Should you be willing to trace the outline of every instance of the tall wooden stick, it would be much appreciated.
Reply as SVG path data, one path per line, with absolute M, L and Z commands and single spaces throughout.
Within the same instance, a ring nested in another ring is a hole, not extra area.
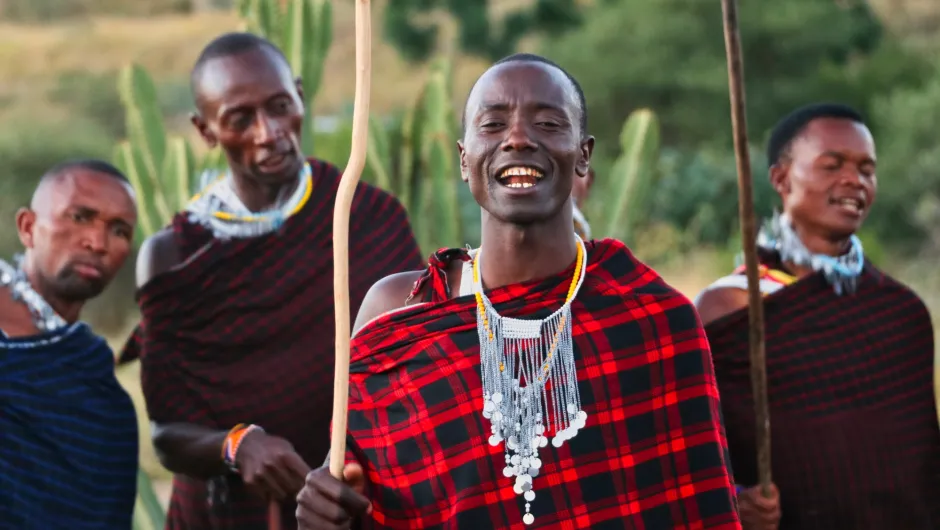
M 345 461 L 348 402 L 350 343 L 351 334 L 349 288 L 349 236 L 350 212 L 355 190 L 361 176 L 366 159 L 366 147 L 368 136 L 371 77 L 371 11 L 370 0 L 355 0 L 356 83 L 353 120 L 351 152 L 338 189 L 334 209 L 333 232 L 335 321 L 336 325 L 334 395 L 330 457 L 330 472 L 336 478 L 342 480 Z
M 754 209 L 750 162 L 748 148 L 743 67 L 736 0 L 722 0 L 723 21 L 729 81 L 729 88 L 734 144 L 737 167 L 739 198 L 739 212 L 749 296 L 749 334 L 751 379 L 755 410 L 758 469 L 760 483 L 763 496 L 769 498 L 771 481 L 770 424 L 767 394 L 763 302 L 759 286 L 758 258 L 756 244 L 757 229 Z

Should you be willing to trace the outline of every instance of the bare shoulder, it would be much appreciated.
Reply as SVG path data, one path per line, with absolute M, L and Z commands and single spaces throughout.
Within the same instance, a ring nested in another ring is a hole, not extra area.
M 700 294 L 695 303 L 696 308 L 704 325 L 708 324 L 748 306 L 748 294 L 746 290 L 732 287 L 716 287 L 707 289 Z
M 388 276 L 377 282 L 372 286 L 365 296 L 362 303 L 353 328 L 353 337 L 364 326 L 372 320 L 388 312 L 419 303 L 423 300 L 426 293 L 427 286 L 423 287 L 412 299 L 408 300 L 414 288 L 416 282 L 425 271 L 419 270 L 398 273 Z M 451 293 L 458 292 L 461 279 L 462 266 L 461 262 L 454 261 L 448 266 L 447 275 Z
M 170 229 L 163 229 L 144 241 L 139 250 L 136 265 L 136 281 L 138 289 L 145 285 L 154 277 L 166 272 L 179 265 L 182 260 L 181 253 Z
M 14 300 L 9 287 L 0 287 L 0 329 L 7 337 L 14 338 L 36 335 L 39 331 L 34 323 L 30 312 L 26 305 Z
M 409 304 L 406 301 L 413 290 L 415 282 L 419 279 L 423 271 L 407 271 L 388 276 L 375 283 L 366 294 L 360 307 L 353 329 L 353 336 L 366 324 L 382 314 L 404 307 Z

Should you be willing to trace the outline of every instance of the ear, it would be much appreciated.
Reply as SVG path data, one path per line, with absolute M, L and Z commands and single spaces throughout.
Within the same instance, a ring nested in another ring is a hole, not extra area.
M 466 151 L 462 140 L 458 140 L 457 145 L 459 156 L 460 165 L 461 173 L 461 177 L 464 183 L 469 182 L 469 168 L 466 159 Z
M 218 146 L 218 139 L 212 131 L 208 124 L 199 114 L 194 112 L 190 116 L 190 120 L 210 149 Z
M 29 249 L 33 248 L 34 243 L 33 232 L 35 224 L 36 216 L 35 212 L 27 208 L 22 208 L 17 211 L 15 220 L 16 222 L 19 239 L 25 248 Z
M 580 147 L 580 157 L 576 164 L 575 169 L 577 175 L 582 178 L 587 176 L 590 168 L 590 162 L 595 143 L 595 138 L 592 136 L 588 136 L 582 140 Z
M 295 87 L 299 97 L 302 104 L 305 104 L 305 98 L 303 85 L 302 78 L 298 76 L 295 80 Z
M 770 167 L 769 172 L 769 179 L 772 186 L 777 192 L 782 197 L 790 193 L 790 181 L 789 176 L 790 162 L 782 161 Z

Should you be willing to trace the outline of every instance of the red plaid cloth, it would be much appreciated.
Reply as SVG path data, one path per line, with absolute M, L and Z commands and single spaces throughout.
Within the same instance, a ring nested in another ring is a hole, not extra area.
M 771 424 L 773 479 L 780 489 L 782 508 L 781 530 L 923 530 L 940 528 L 940 435 L 933 388 L 933 332 L 926 306 L 912 291 L 866 263 L 857 294 L 837 296 L 819 273 L 765 297 L 767 377 Z M 709 325 L 706 329 L 712 347 L 733 467 L 739 484 L 755 484 L 757 480 L 753 402 L 749 375 L 747 310 L 741 310 Z M 764 254 L 762 262 L 775 268 L 781 267 L 776 255 Z
M 740 529 L 708 345 L 693 305 L 617 242 L 606 240 L 587 243 L 589 259 L 586 278 L 573 306 L 573 335 L 581 398 L 588 416 L 586 427 L 558 450 L 550 444 L 539 451 L 543 465 L 532 486 L 537 495 L 530 508 L 536 519 L 531 528 L 660 530 L 704 528 Z M 504 446 L 489 446 L 490 424 L 483 418 L 479 351 L 474 296 L 447 299 L 444 270 L 450 260 L 466 258 L 465 251 L 451 249 L 436 253 L 422 283 L 430 282 L 433 302 L 390 313 L 365 326 L 352 341 L 348 459 L 363 462 L 370 484 L 368 493 L 374 504 L 373 518 L 363 523 L 366 528 L 423 529 L 523 529 L 524 499 L 513 492 L 514 480 L 504 477 Z M 502 316 L 543 318 L 563 304 L 574 270 L 573 266 L 559 276 L 488 291 L 488 296 Z
M 308 464 L 317 468 L 328 453 L 334 362 L 334 333 L 332 228 L 333 208 L 340 175 L 335 167 L 315 160 L 311 162 L 315 184 L 310 201 L 275 234 L 226 242 L 215 240 L 205 228 L 188 222 L 185 214 L 173 220 L 178 241 L 187 257 L 208 244 L 208 248 L 180 269 L 156 277 L 138 293 L 143 319 L 139 344 L 132 340 L 129 346 L 141 351 L 142 385 L 151 419 L 160 423 L 185 422 L 226 430 L 239 423 L 257 423 L 269 433 L 289 440 Z M 392 196 L 369 185 L 360 184 L 352 208 L 350 234 L 351 310 L 354 317 L 370 285 L 389 274 L 421 268 L 422 261 L 403 208 Z M 169 529 L 266 530 L 266 502 L 249 494 L 235 474 L 209 482 L 177 475 L 167 524 Z M 296 527 L 293 503 L 285 503 L 282 517 L 285 529 Z

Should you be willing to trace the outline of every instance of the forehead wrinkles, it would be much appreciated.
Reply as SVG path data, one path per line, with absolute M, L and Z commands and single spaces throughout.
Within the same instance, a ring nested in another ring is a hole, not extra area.
M 556 106 L 565 111 L 572 123 L 577 126 L 578 97 L 573 85 L 561 71 L 549 65 L 533 62 L 511 62 L 495 66 L 482 75 L 472 90 L 468 102 L 468 119 L 474 119 L 488 105 L 508 105 L 514 108 L 526 105 L 548 104 Z

